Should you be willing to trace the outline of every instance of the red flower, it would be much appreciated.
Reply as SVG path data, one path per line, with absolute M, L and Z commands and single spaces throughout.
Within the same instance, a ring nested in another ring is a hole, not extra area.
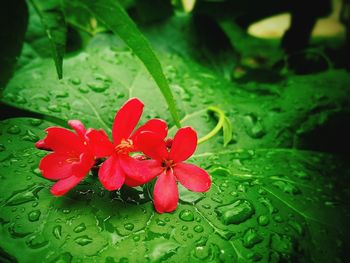
M 95 152 L 94 149 L 98 148 L 97 146 L 89 142 L 86 135 L 92 132 L 103 138 L 107 136 L 103 130 L 96 130 L 90 129 L 87 131 L 82 123 L 77 120 L 71 120 L 67 123 L 74 129 L 76 133 L 64 128 L 56 127 L 50 127 L 46 129 L 47 135 L 43 140 L 40 140 L 34 145 L 39 149 L 49 150 L 54 152 L 47 155 L 40 161 L 39 168 L 45 178 L 59 181 L 51 187 L 51 192 L 53 195 L 60 196 L 64 194 L 79 183 L 88 173 L 92 166 L 94 165 L 95 157 L 103 157 L 106 153 L 102 151 Z
M 186 127 L 178 130 L 172 142 L 170 139 L 166 141 L 155 133 L 149 132 L 142 132 L 139 137 L 139 147 L 145 154 L 153 159 L 148 161 L 150 165 L 146 171 L 152 173 L 146 177 L 151 178 L 159 175 L 154 187 L 154 204 L 155 208 L 159 213 L 170 212 L 176 209 L 178 201 L 178 190 L 176 181 L 178 181 L 189 190 L 197 192 L 205 192 L 211 187 L 211 180 L 209 174 L 204 170 L 192 164 L 184 163 L 195 151 L 197 144 L 197 134 L 191 127 Z M 169 152 L 167 147 L 167 146 L 172 145 Z
M 130 186 L 135 186 L 143 184 L 151 179 L 146 176 L 150 173 L 144 173 L 144 168 L 143 163 L 146 162 L 151 164 L 151 160 L 142 161 L 129 156 L 129 152 L 134 152 L 139 150 L 138 141 L 138 137 L 141 132 L 150 131 L 155 133 L 164 139 L 167 134 L 167 125 L 163 120 L 157 119 L 152 119 L 133 132 L 141 116 L 144 104 L 139 100 L 135 98 L 132 98 L 125 103 L 116 114 L 113 125 L 112 131 L 113 143 L 107 139 L 99 137 L 96 132 L 91 132 L 87 135 L 90 140 L 110 156 L 102 165 L 99 170 L 99 178 L 104 187 L 108 190 L 118 190 L 124 183 Z M 134 172 L 130 173 L 131 166 Z

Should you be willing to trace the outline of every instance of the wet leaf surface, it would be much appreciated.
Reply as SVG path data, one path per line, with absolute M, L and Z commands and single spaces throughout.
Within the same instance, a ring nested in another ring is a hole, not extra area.
M 284 149 L 248 150 L 228 150 L 195 154 L 191 161 L 209 171 L 214 182 L 210 191 L 199 196 L 188 196 L 181 200 L 177 210 L 170 214 L 157 214 L 149 200 L 140 189 L 124 189 L 116 192 L 109 192 L 103 189 L 96 176 L 90 176 L 68 194 L 58 198 L 51 195 L 48 189 L 53 183 L 41 177 L 37 167 L 40 158 L 46 153 L 33 148 L 33 142 L 44 135 L 43 129 L 53 124 L 36 119 L 20 118 L 1 122 L 0 152 L 1 190 L 0 209 L 2 258 L 11 255 L 21 262 L 25 262 L 29 255 L 32 260 L 48 262 L 109 262 L 127 260 L 131 262 L 179 262 L 185 260 L 215 262 L 247 262 L 256 261 L 269 262 L 292 261 L 297 258 L 302 262 L 330 262 L 338 260 L 345 246 L 344 239 L 349 218 L 346 195 L 335 179 L 343 178 L 343 188 L 347 179 L 341 164 L 330 155 L 311 152 Z

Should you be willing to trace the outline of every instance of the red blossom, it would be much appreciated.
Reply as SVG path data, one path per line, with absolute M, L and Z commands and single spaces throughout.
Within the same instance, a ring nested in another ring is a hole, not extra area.
M 178 194 L 177 181 L 179 181 L 183 186 L 192 191 L 199 192 L 204 192 L 210 189 L 211 183 L 211 179 L 208 173 L 204 170 L 192 164 L 184 163 L 195 151 L 197 144 L 197 134 L 191 127 L 185 127 L 178 130 L 173 140 L 164 141 L 164 139 L 156 133 L 147 131 L 141 133 L 139 137 L 139 147 L 146 155 L 152 159 L 145 163 L 144 173 L 150 173 L 144 177 L 151 178 L 158 177 L 154 187 L 154 205 L 157 212 L 161 213 L 175 211 L 178 201 Z M 170 152 L 168 149 L 169 144 L 171 144 Z M 130 170 L 130 173 L 135 172 Z
M 90 129 L 87 131 L 82 123 L 77 120 L 71 120 L 67 123 L 74 129 L 76 133 L 70 130 L 58 127 L 50 127 L 46 129 L 47 135 L 43 140 L 40 140 L 34 145 L 39 149 L 54 151 L 47 155 L 40 161 L 39 168 L 45 178 L 53 180 L 59 180 L 51 187 L 51 192 L 53 195 L 60 196 L 66 193 L 80 182 L 88 173 L 95 161 L 95 157 L 104 157 L 100 151 L 96 153 L 93 149 L 97 146 L 88 141 L 87 134 L 93 132 L 99 134 L 106 134 L 101 130 L 96 130 Z
M 112 131 L 113 143 L 109 141 L 107 137 L 102 136 L 94 131 L 87 134 L 87 136 L 94 144 L 98 146 L 99 150 L 110 156 L 102 165 L 99 170 L 99 178 L 104 187 L 108 190 L 118 190 L 124 183 L 130 186 L 137 186 L 146 183 L 151 179 L 144 175 L 150 174 L 142 172 L 143 163 L 149 163 L 150 168 L 153 160 L 148 160 L 142 161 L 137 158 L 129 156 L 130 152 L 139 151 L 139 142 L 138 138 L 141 132 L 150 131 L 155 133 L 163 139 L 167 136 L 167 125 L 163 120 L 157 119 L 150 120 L 133 132 L 142 114 L 144 104 L 136 98 L 132 98 L 125 103 L 116 114 L 113 125 Z M 133 167 L 134 174 L 129 172 L 131 167 Z

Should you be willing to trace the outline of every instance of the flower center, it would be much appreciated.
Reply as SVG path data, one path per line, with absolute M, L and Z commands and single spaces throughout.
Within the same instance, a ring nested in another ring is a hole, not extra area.
M 163 160 L 162 163 L 162 167 L 168 170 L 169 169 L 173 167 L 174 167 L 175 164 L 173 160 Z
M 133 145 L 133 141 L 130 139 L 122 139 L 120 144 L 115 147 L 115 150 L 117 154 L 128 154 L 132 151 L 134 147 Z

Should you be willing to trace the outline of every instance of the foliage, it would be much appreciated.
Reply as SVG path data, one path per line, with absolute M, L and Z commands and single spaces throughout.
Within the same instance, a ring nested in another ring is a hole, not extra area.
M 65 1 L 64 13 L 68 26 L 63 78 L 59 80 L 49 58 L 37 50 L 47 49 L 47 42 L 29 37 L 46 35 L 36 27 L 32 7 L 26 39 L 18 65 L 3 92 L 1 102 L 16 109 L 18 118 L 5 118 L 0 125 L 0 262 L 28 262 L 29 256 L 33 262 L 145 262 L 201 262 L 344 262 L 348 255 L 349 193 L 349 166 L 334 152 L 337 145 L 341 148 L 348 133 L 346 129 L 336 130 L 349 112 L 348 84 L 350 77 L 344 70 L 334 70 L 312 75 L 301 76 L 280 74 L 277 79 L 247 79 L 236 77 L 237 55 L 231 45 L 234 41 L 234 27 L 229 27 L 227 21 L 220 22 L 222 40 L 215 51 L 209 41 L 203 41 L 203 33 L 190 15 L 177 15 L 165 20 L 152 20 L 152 24 L 138 24 L 138 29 L 117 3 L 108 1 Z M 191 162 L 208 170 L 213 180 L 213 186 L 208 193 L 197 194 L 180 187 L 180 205 L 172 214 L 157 214 L 151 204 L 151 184 L 144 188 L 123 188 L 119 191 L 108 192 L 102 188 L 95 171 L 67 195 L 59 198 L 51 196 L 49 189 L 52 183 L 43 178 L 37 165 L 44 153 L 34 148 L 34 142 L 44 137 L 44 128 L 54 125 L 61 125 L 70 119 L 81 119 L 87 127 L 104 128 L 109 134 L 115 112 L 128 97 L 139 97 L 146 105 L 141 124 L 150 118 L 159 117 L 168 120 L 171 136 L 176 132 L 176 118 L 166 110 L 169 105 L 163 98 L 167 84 L 170 88 L 182 125 L 192 125 L 202 138 L 220 125 L 222 129 L 207 141 L 200 144 Z M 132 10 L 138 6 L 137 1 L 121 1 Z M 337 130 L 325 140 L 318 132 Z M 242 36 L 239 47 L 244 47 L 252 38 Z M 118 11 L 119 20 L 112 14 L 111 8 Z M 164 66 L 164 77 L 161 69 L 160 64 Z M 149 41 L 155 51 L 150 51 Z M 160 82 L 164 90 L 158 88 Z

